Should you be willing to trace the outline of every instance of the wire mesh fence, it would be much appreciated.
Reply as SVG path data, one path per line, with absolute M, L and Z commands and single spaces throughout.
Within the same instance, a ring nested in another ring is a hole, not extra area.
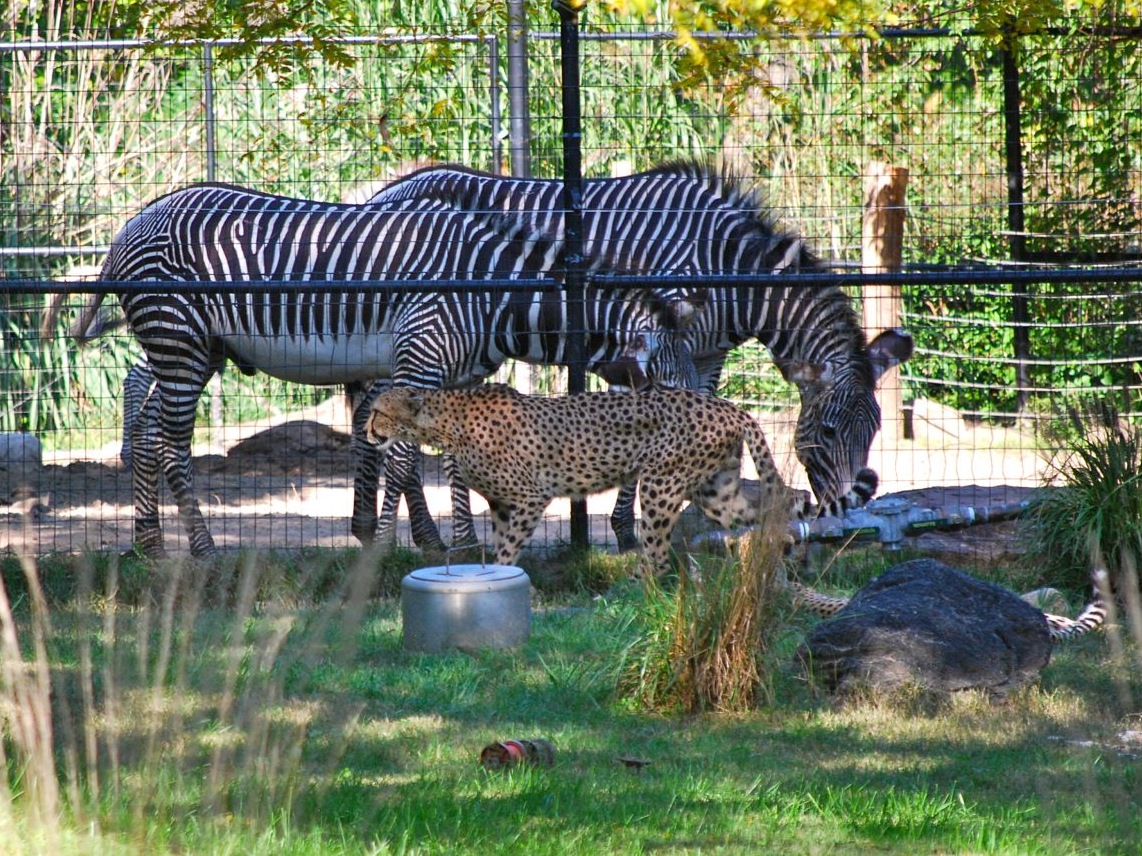
M 587 18 L 581 31 L 582 172 L 590 182 L 678 161 L 712 163 L 756 192 L 777 231 L 797 232 L 821 261 L 816 284 L 840 283 L 868 319 L 869 336 L 897 323 L 913 333 L 916 354 L 883 380 L 884 427 L 869 456 L 885 494 L 941 486 L 978 487 L 988 502 L 1043 483 L 1058 442 L 1049 426 L 1069 407 L 1106 400 L 1131 419 L 1142 378 L 1142 72 L 1137 30 L 1074 28 L 1025 35 L 1009 45 L 970 30 L 909 29 L 802 39 L 729 35 L 703 42 L 714 64 L 696 66 L 671 33 Z M 36 436 L 47 464 L 32 484 L 8 480 L 6 544 L 33 549 L 124 548 L 131 540 L 131 475 L 119 462 L 124 374 L 143 354 L 128 327 L 116 328 L 81 348 L 67 332 L 118 230 L 147 203 L 193 182 L 210 180 L 307 200 L 359 204 L 414 167 L 439 162 L 558 181 L 564 167 L 558 33 L 533 26 L 521 42 L 509 31 L 474 34 L 424 26 L 416 35 L 375 30 L 328 40 L 338 49 L 327 56 L 302 39 L 290 46 L 305 65 L 274 64 L 238 43 L 33 40 L 18 32 L 0 46 L 0 275 L 4 276 L 2 430 Z M 223 544 L 279 547 L 348 544 L 352 475 L 345 409 L 336 390 L 230 369 L 202 400 L 195 437 L 200 498 Z M 751 340 L 730 351 L 719 390 L 761 417 L 789 480 L 808 487 L 792 447 L 799 398 L 762 344 Z M 871 164 L 887 166 L 905 200 L 898 256 L 878 257 L 885 235 L 868 234 Z M 562 389 L 557 371 L 508 363 L 498 377 L 539 392 Z M 592 503 L 593 538 L 606 544 L 610 496 Z M 40 326 L 53 294 L 69 294 L 68 307 L 47 331 Z M 447 485 L 432 479 L 433 512 L 448 521 Z M 562 509 L 552 510 L 547 541 L 567 539 Z M 688 270 L 654 270 L 653 285 L 672 288 Z M 174 510 L 164 501 L 172 547 Z

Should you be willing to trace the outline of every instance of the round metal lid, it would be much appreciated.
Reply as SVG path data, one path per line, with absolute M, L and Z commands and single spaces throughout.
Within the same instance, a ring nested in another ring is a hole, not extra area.
M 530 580 L 522 568 L 515 566 L 492 564 L 457 564 L 448 566 L 436 566 L 417 569 L 406 575 L 402 582 L 403 587 L 421 590 L 450 591 L 487 590 L 530 584 Z

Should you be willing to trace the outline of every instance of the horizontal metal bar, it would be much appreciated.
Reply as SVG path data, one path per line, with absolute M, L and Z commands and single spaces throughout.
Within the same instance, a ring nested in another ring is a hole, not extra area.
M 71 50 L 82 51 L 103 50 L 152 49 L 162 47 L 200 47 L 208 45 L 216 47 L 242 46 L 250 42 L 237 38 L 162 40 L 134 39 L 42 40 L 8 41 L 0 42 L 0 52 L 43 51 L 62 51 Z M 495 40 L 498 36 L 491 34 L 381 34 L 373 36 L 334 36 L 323 38 L 322 42 L 343 45 L 375 45 L 429 43 L 481 43 Z M 299 36 L 267 37 L 256 40 L 258 44 L 298 44 L 311 45 L 314 41 L 312 37 Z
M 1017 269 L 914 271 L 873 274 L 849 274 L 806 272 L 776 276 L 771 274 L 696 275 L 620 275 L 595 272 L 589 278 L 594 285 L 617 289 L 645 290 L 658 285 L 699 289 L 725 287 L 769 287 L 776 281 L 787 283 L 794 279 L 800 285 L 839 286 L 902 285 L 985 285 L 1027 283 L 1080 283 L 1142 282 L 1142 266 L 1121 268 L 1029 270 Z M 397 288 L 407 290 L 438 290 L 442 288 L 475 289 L 499 288 L 514 291 L 529 291 L 539 283 L 542 288 L 561 288 L 561 281 L 554 279 L 479 279 L 457 280 L 408 278 L 372 282 L 319 280 L 273 281 L 221 280 L 168 283 L 159 283 L 157 287 L 175 287 L 188 293 L 302 291 L 367 291 L 379 288 Z M 155 290 L 156 282 L 131 282 L 97 280 L 64 282 L 39 278 L 14 278 L 1 281 L 0 290 L 11 293 L 34 294 L 63 292 L 78 293 L 119 293 L 129 288 Z

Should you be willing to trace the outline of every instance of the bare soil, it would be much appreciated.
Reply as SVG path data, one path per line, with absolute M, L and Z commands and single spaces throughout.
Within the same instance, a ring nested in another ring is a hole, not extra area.
M 352 462 L 343 413 L 323 411 L 285 419 L 277 425 L 231 429 L 223 454 L 198 454 L 193 458 L 197 493 L 215 540 L 222 548 L 292 549 L 309 546 L 348 547 L 357 543 L 348 530 L 352 499 Z M 51 552 L 126 551 L 131 544 L 133 514 L 131 478 L 110 447 L 89 460 L 65 458 L 47 462 L 33 483 L 0 497 L 0 533 L 0 549 L 38 556 Z M 1023 501 L 1044 479 L 1042 462 L 1025 441 L 1008 432 L 962 430 L 951 439 L 942 431 L 895 443 L 877 442 L 869 462 L 881 475 L 881 496 L 898 496 L 922 507 L 992 506 Z M 915 547 L 938 555 L 963 556 L 982 563 L 1013 557 L 1020 551 L 1013 521 L 942 533 L 930 533 L 913 540 Z M 430 503 L 447 541 L 450 501 L 436 455 L 425 457 L 425 481 Z M 534 541 L 556 546 L 569 540 L 569 503 L 556 500 Z M 588 501 L 593 543 L 614 546 L 608 520 L 615 492 L 608 492 Z M 765 425 L 780 466 L 796 481 L 797 470 L 788 447 L 789 417 Z M 189 549 L 165 485 L 163 513 L 167 550 L 178 553 Z M 398 538 L 410 543 L 403 503 Z M 473 495 L 473 510 L 486 521 L 486 504 Z

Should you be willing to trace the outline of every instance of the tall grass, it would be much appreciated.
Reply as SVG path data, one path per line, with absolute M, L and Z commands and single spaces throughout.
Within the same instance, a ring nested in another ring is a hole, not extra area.
M 935 713 L 898 712 L 882 705 L 843 711 L 820 705 L 791 670 L 795 639 L 784 625 L 769 636 L 764 689 L 733 715 L 668 716 L 637 709 L 615 691 L 616 670 L 644 628 L 642 598 L 633 593 L 547 602 L 534 614 L 531 640 L 519 650 L 429 655 L 402 652 L 396 601 L 382 596 L 410 559 L 313 552 L 297 556 L 230 557 L 217 563 L 80 561 L 5 567 L 0 602 L 0 817 L 5 854 L 189 853 L 313 854 L 427 852 L 472 853 L 643 853 L 650 850 L 789 853 L 1128 853 L 1141 832 L 1132 761 L 1119 757 L 1115 735 L 1129 727 L 1141 688 L 1137 672 L 1114 667 L 1094 637 L 1057 653 L 1042 683 L 999 709 L 968 697 Z M 481 747 L 496 739 L 547 736 L 556 746 L 556 766 L 488 773 L 477 763 Z M 747 692 L 721 683 L 723 698 L 735 700 Z
M 626 651 L 618 691 L 638 709 L 667 712 L 740 711 L 752 709 L 768 697 L 770 684 L 768 652 L 774 629 L 777 572 L 783 559 L 785 525 L 776 509 L 768 511 L 755 531 L 742 538 L 739 558 L 692 560 L 689 569 L 680 572 L 676 587 L 666 588 L 652 579 L 648 584 L 638 617 L 639 634 Z

